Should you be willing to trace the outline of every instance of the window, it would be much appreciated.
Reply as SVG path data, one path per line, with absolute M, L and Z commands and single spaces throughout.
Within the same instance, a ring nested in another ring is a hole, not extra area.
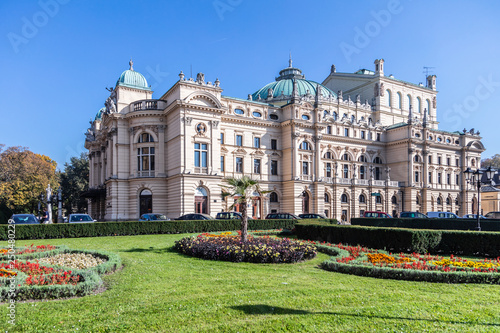
M 447 161 L 447 165 L 450 166 L 451 164 L 451 160 L 448 156 Z
M 242 144 L 243 140 L 242 135 L 236 135 L 236 146 L 242 146 Z
M 442 174 L 440 173 L 437 174 L 438 178 L 438 184 L 442 184 L 442 180 L 441 177 L 442 179 Z
M 225 170 L 225 156 L 221 156 L 220 161 L 221 164 L 220 165 L 221 172 L 224 172 Z
M 271 149 L 276 150 L 277 150 L 277 140 L 275 139 L 271 139 Z
M 324 197 L 324 201 L 325 203 L 329 203 L 330 202 L 330 198 L 327 192 L 326 194 L 325 192 Z
M 393 205 L 397 204 L 397 197 L 395 196 L 394 195 L 391 199 L 392 204 L 395 204 Z
M 411 96 L 409 95 L 407 95 L 407 98 L 408 110 L 410 110 L 412 104 L 411 101 Z
M 359 197 L 359 203 L 364 203 L 362 204 L 366 203 L 366 199 L 365 195 L 361 194 Z
M 278 175 L 278 161 L 274 160 L 272 160 L 271 163 L 271 175 Z
M 375 197 L 376 204 L 381 204 L 382 203 L 382 199 L 380 195 L 379 195 Z
M 326 169 L 325 176 L 330 178 L 331 176 L 331 163 L 326 163 Z
M 360 134 L 361 139 L 366 139 L 366 133 L 363 129 Z
M 398 100 L 398 108 L 401 109 L 402 109 L 402 96 L 400 92 L 398 92 L 397 94 L 398 98 L 397 96 Z
M 451 174 L 448 173 L 447 176 L 447 184 L 450 185 L 451 185 Z
M 429 115 L 430 113 L 430 101 L 428 98 L 426 101 L 426 105 L 427 107 L 426 108 Z
M 310 150 L 310 146 L 308 142 L 307 141 L 303 141 L 301 145 L 301 149 L 304 150 Z
M 431 164 L 432 162 L 432 157 L 430 154 L 428 157 L 428 163 Z
M 442 161 L 441 160 L 441 156 L 438 156 L 438 163 L 440 166 Z
M 421 101 L 420 97 L 417 97 L 417 112 L 420 113 L 421 113 Z
M 260 148 L 260 137 L 254 137 L 254 148 Z
M 341 197 L 341 201 L 342 203 L 346 203 L 348 202 L 348 198 L 346 194 L 342 194 Z
M 416 198 L 416 204 L 419 205 L 420 205 L 420 198 L 418 195 Z
M 346 164 L 344 164 L 343 167 L 343 178 L 349 178 L 349 166 Z
M 437 204 L 440 205 L 442 204 L 442 200 L 441 197 L 438 197 L 437 200 Z
M 429 172 L 428 175 L 428 183 L 431 184 L 432 184 L 432 172 Z
M 451 205 L 451 200 L 448 196 L 446 199 L 446 205 Z
M 375 158 L 373 163 L 376 164 L 382 164 L 382 161 L 380 157 L 377 157 Z
M 222 131 L 220 134 L 220 138 L 221 144 L 224 144 L 225 143 L 224 138 L 224 134 Z
M 143 147 L 137 150 L 138 167 L 139 175 L 145 177 L 154 176 L 155 164 L 155 147 Z
M 344 155 L 343 153 L 342 160 L 349 161 L 350 161 L 350 157 L 349 154 L 345 153 Z
M 261 172 L 261 160 L 259 159 L 254 159 L 254 170 L 253 170 L 255 174 L 260 174 Z
M 358 159 L 359 162 L 366 162 L 367 161 L 365 155 L 361 155 Z
M 331 152 L 326 152 L 324 156 L 324 159 L 331 159 L 332 157 Z
M 382 134 L 378 133 L 376 135 L 376 141 L 381 141 L 381 135 Z
M 375 180 L 380 180 L 381 176 L 380 178 L 381 174 L 380 169 L 379 167 L 375 167 Z
M 419 162 L 419 157 L 420 156 L 416 155 L 414 157 L 414 162 Z
M 147 133 L 142 133 L 139 137 L 138 143 L 154 142 L 154 140 L 151 134 Z
M 349 129 L 348 128 L 344 128 L 344 136 L 348 137 L 349 135 Z
M 236 157 L 236 172 L 241 173 L 243 172 L 243 158 L 241 157 Z
M 455 184 L 458 185 L 459 185 L 459 179 L 460 181 L 459 176 L 459 174 L 456 174 L 456 180 Z
M 361 179 L 365 179 L 365 168 L 364 166 L 360 166 L 359 171 L 360 180 Z
M 415 171 L 415 182 L 418 183 L 419 181 L 419 172 L 417 171 Z
M 242 115 L 244 114 L 244 111 L 241 109 L 235 109 L 234 112 L 235 114 Z
M 391 98 L 391 92 L 388 90 L 386 90 L 387 100 L 387 105 L 388 107 L 392 107 Z
M 308 120 L 311 118 L 307 115 L 302 115 L 302 119 L 304 120 Z
M 205 144 L 195 143 L 195 167 L 207 167 L 207 157 L 208 155 L 207 144 Z
M 269 117 L 271 120 L 278 120 L 279 118 L 280 117 L 276 114 L 270 114 Z
M 278 196 L 276 192 L 271 192 L 270 194 L 270 198 L 269 198 L 271 203 L 277 203 L 278 201 Z
M 302 162 L 302 174 L 304 175 L 308 175 L 309 173 L 309 163 L 307 162 Z
M 459 164 L 459 160 L 457 157 L 456 161 L 456 165 L 458 168 Z
M 327 132 L 326 130 L 327 134 L 332 134 L 332 127 L 331 126 L 327 126 Z
M 253 116 L 258 118 L 262 117 L 262 114 L 260 112 L 254 111 L 252 114 Z

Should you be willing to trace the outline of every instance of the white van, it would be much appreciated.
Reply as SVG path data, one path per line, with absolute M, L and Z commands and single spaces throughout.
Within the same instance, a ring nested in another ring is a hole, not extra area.
M 427 216 L 430 218 L 457 218 L 459 217 L 455 214 L 450 212 L 427 212 Z

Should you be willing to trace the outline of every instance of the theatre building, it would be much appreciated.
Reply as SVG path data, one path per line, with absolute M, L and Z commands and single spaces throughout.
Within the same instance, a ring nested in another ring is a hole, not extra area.
M 201 72 L 194 78 L 187 78 L 181 71 L 178 81 L 167 91 L 155 98 L 143 75 L 133 69 L 133 64 L 121 74 L 105 103 L 87 130 L 85 146 L 90 152 L 89 214 L 100 220 L 133 220 L 147 212 L 164 213 L 171 219 L 187 213 L 200 212 L 215 216 L 217 212 L 229 210 L 234 198 L 222 198 L 220 185 L 225 177 L 238 177 L 246 175 L 258 180 L 266 194 L 256 192 L 249 211 L 254 218 L 263 218 L 269 212 L 321 213 L 331 218 L 349 218 L 361 216 L 364 211 L 380 210 L 393 215 L 402 211 L 449 211 L 462 215 L 471 212 L 476 195 L 466 187 L 463 172 L 467 167 L 477 168 L 484 150 L 479 133 L 473 130 L 447 131 L 438 129 L 436 76 L 429 75 L 425 84 L 412 84 L 384 74 L 384 59 L 376 59 L 373 70 L 362 69 L 353 73 L 337 72 L 333 64 L 321 83 L 307 79 L 300 69 L 293 67 L 290 59 L 288 67 L 281 70 L 275 80 L 243 98 L 224 96 L 219 78 L 210 83 Z M 261 80 L 268 83 L 274 73 Z

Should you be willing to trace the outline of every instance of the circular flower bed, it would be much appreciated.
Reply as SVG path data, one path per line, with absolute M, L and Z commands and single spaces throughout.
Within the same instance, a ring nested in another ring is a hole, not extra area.
M 348 246 L 340 244 L 321 243 L 309 241 L 311 244 L 315 244 L 319 251 L 335 255 L 320 265 L 324 269 L 344 273 L 381 278 L 436 282 L 459 283 L 500 283 L 500 258 L 492 260 L 487 259 L 475 260 L 461 258 L 452 255 L 446 258 L 442 256 L 426 254 L 424 255 L 416 253 L 408 254 L 402 253 L 394 254 L 379 250 L 370 249 L 359 246 Z
M 64 246 L 41 245 L 36 247 L 32 245 L 20 248 L 8 248 L 0 249 L 0 301 L 11 299 L 19 300 L 34 299 L 50 299 L 86 295 L 91 293 L 102 285 L 101 275 L 115 270 L 121 266 L 121 259 L 115 254 L 102 251 L 71 250 Z
M 216 260 L 238 262 L 267 263 L 293 263 L 314 258 L 317 253 L 314 245 L 306 242 L 267 237 L 255 237 L 249 236 L 247 242 L 242 243 L 239 236 L 232 236 L 231 232 L 217 234 L 211 234 L 205 233 L 195 237 L 189 237 L 181 239 L 175 243 L 174 248 L 177 251 L 192 256 L 210 260 Z

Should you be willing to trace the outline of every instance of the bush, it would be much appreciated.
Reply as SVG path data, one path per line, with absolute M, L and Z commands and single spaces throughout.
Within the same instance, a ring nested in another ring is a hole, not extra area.
M 288 239 L 283 239 L 264 237 L 249 237 L 247 243 L 242 243 L 239 236 L 212 237 L 205 235 L 201 235 L 196 237 L 187 237 L 180 240 L 175 243 L 174 248 L 177 252 L 204 259 L 237 262 L 268 263 L 293 263 L 314 258 L 316 254 L 314 245 Z
M 385 228 L 339 225 L 329 225 L 310 223 L 300 223 L 295 226 L 298 239 L 304 239 L 364 246 L 379 249 L 384 249 L 396 252 L 441 253 L 464 255 L 473 255 L 489 257 L 495 257 L 500 256 L 500 234 L 493 232 L 430 230 L 423 230 L 392 228 Z
M 42 239 L 65 238 L 88 237 L 137 235 L 152 234 L 163 234 L 186 233 L 207 232 L 231 230 L 239 230 L 241 227 L 241 220 L 199 220 L 195 221 L 141 221 L 119 222 L 110 222 L 63 224 L 19 225 L 15 229 L 15 240 L 32 239 Z M 248 225 L 248 230 L 287 229 L 293 229 L 297 220 L 249 220 Z M 8 240 L 8 225 L 0 225 L 0 240 Z
M 354 218 L 351 221 L 351 225 L 383 227 L 389 227 L 419 229 L 457 230 L 469 230 L 474 231 L 477 227 L 477 219 L 463 219 L 427 218 L 429 219 L 421 218 Z M 481 231 L 500 231 L 500 220 L 490 219 L 480 219 Z

